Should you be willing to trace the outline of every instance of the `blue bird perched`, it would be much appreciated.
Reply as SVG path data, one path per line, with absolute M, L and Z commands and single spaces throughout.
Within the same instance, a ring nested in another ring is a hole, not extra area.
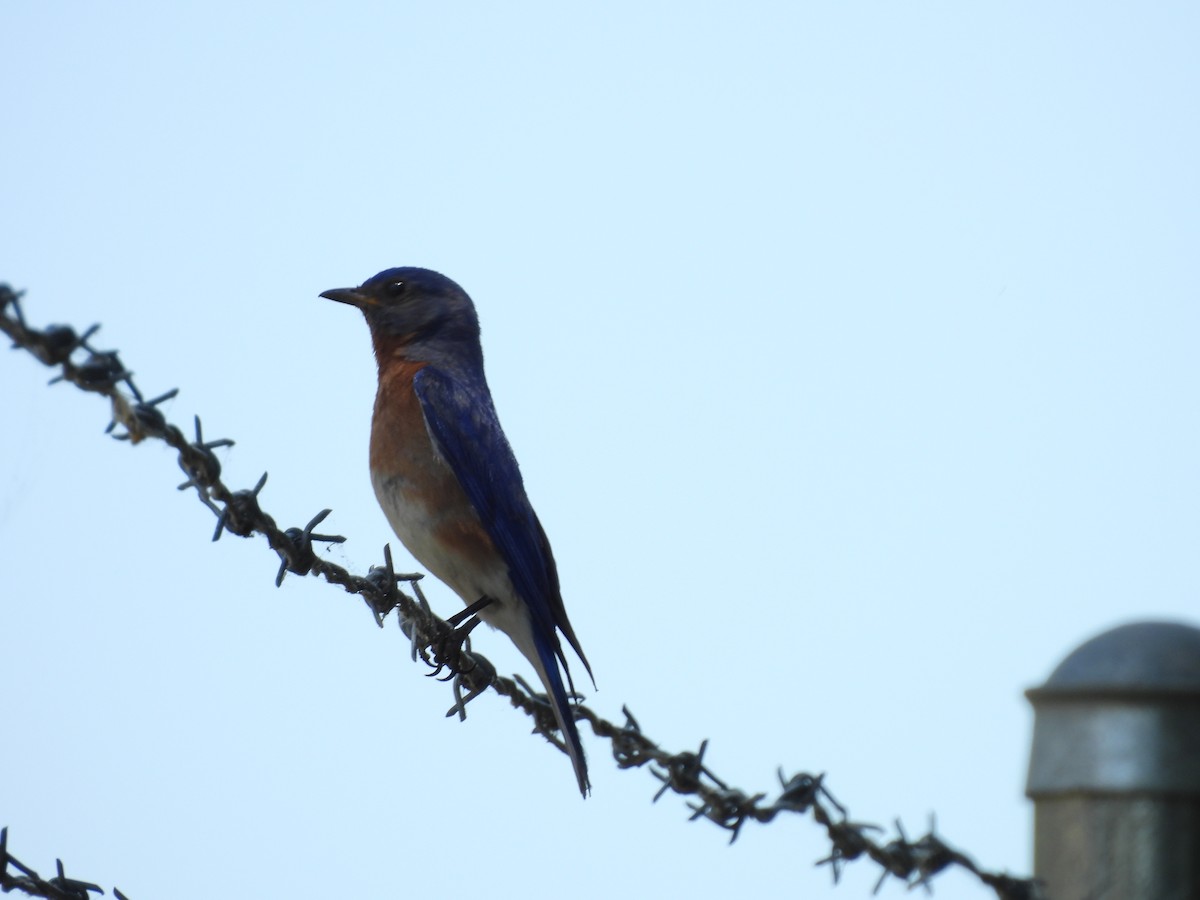
M 567 617 L 550 544 L 525 491 L 518 464 L 500 425 L 484 373 L 478 316 L 468 294 L 449 278 L 424 268 L 402 267 L 382 271 L 356 288 L 329 289 L 319 296 L 360 308 L 368 323 L 378 367 L 378 385 L 370 438 L 370 471 L 375 493 L 394 531 L 414 558 L 459 595 L 467 607 L 460 616 L 473 614 L 506 633 L 537 672 L 549 698 L 583 796 L 590 790 L 585 757 L 567 694 L 575 691 L 558 634 L 563 634 L 591 677 L 591 669 Z

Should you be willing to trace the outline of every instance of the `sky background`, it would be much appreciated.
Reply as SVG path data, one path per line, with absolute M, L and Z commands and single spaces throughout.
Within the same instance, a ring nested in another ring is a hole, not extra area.
M 103 324 L 96 346 L 118 349 L 148 396 L 180 386 L 168 417 L 238 443 L 220 454 L 231 486 L 248 487 L 269 470 L 262 506 L 286 527 L 333 507 L 322 529 L 350 537 L 330 558 L 364 573 L 391 540 L 401 569 L 412 568 L 376 506 L 365 462 L 375 369 L 361 315 L 316 296 L 398 264 L 433 267 L 460 282 L 477 301 L 493 396 L 558 559 L 567 607 L 600 685 L 588 703 L 613 720 L 627 703 L 651 737 L 673 750 L 710 742 L 707 760 L 725 780 L 750 792 L 775 790 L 776 768 L 819 772 L 857 820 L 939 830 L 988 869 L 1031 870 L 1031 808 L 1023 793 L 1033 715 L 1023 694 L 1087 637 L 1129 620 L 1200 620 L 1200 430 L 1196 421 L 1200 324 L 1200 10 L 1192 3 L 501 4 L 8 2 L 0 8 L 0 279 L 24 289 L 31 323 Z M 165 445 L 112 442 L 105 402 L 60 384 L 25 352 L 2 355 L 0 818 L 15 854 L 47 875 L 61 856 L 71 873 L 138 898 L 492 896 L 868 897 L 879 870 L 859 863 L 833 888 L 821 829 L 797 817 L 746 828 L 735 846 L 673 796 L 650 805 L 658 783 L 645 771 L 621 771 L 585 728 L 595 794 L 581 802 L 568 763 L 495 695 L 473 703 L 465 725 L 443 718 L 451 694 L 412 663 L 395 624 L 380 632 L 359 600 L 309 578 L 272 586 L 277 564 L 262 538 L 211 542 L 213 515 L 174 487 L 184 478 Z M 501 634 L 477 631 L 476 646 L 506 672 L 531 673 Z M 937 896 L 992 896 L 968 876 L 950 874 Z M 440 613 L 461 608 L 447 588 L 426 582 Z

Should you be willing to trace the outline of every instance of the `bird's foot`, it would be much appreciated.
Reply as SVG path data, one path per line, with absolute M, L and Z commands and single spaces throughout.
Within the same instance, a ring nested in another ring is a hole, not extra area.
M 445 669 L 449 669 L 449 673 L 444 680 L 448 680 L 456 675 L 470 672 L 478 665 L 470 650 L 469 635 L 480 622 L 478 612 L 493 602 L 492 598 L 485 596 L 444 621 L 447 627 L 432 644 L 434 672 L 428 673 L 431 678 L 437 676 Z

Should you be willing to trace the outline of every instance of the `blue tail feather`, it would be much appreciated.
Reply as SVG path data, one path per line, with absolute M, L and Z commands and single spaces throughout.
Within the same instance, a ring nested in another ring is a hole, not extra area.
M 585 754 L 559 667 L 559 654 L 554 646 L 541 635 L 535 634 L 534 641 L 544 674 L 544 683 L 570 758 L 574 768 L 581 794 L 586 797 L 590 790 Z

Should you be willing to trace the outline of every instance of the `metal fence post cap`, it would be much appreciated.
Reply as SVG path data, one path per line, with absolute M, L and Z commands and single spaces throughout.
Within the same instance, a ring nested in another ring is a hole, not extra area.
M 1035 710 L 1034 736 L 1026 794 L 1033 798 L 1079 792 L 1118 794 L 1161 793 L 1200 795 L 1200 628 L 1174 622 L 1141 622 L 1114 628 L 1086 642 L 1065 658 L 1043 686 L 1025 692 Z

